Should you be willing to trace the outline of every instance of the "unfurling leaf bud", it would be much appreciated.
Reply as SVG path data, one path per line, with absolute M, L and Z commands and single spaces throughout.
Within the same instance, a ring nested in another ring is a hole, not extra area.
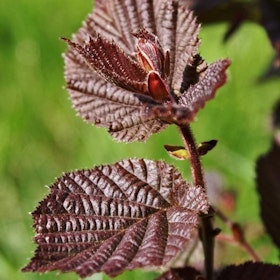
M 187 150 L 184 147 L 180 146 L 164 145 L 164 147 L 171 157 L 181 160 L 184 160 L 189 159 L 189 154 Z M 203 142 L 198 145 L 197 147 L 197 151 L 200 157 L 201 156 L 205 155 L 216 146 L 217 142 L 217 140 L 212 140 L 204 142 Z
M 152 71 L 148 73 L 148 91 L 149 93 L 155 100 L 160 101 L 167 101 L 169 98 L 169 94 L 168 87 L 164 81 L 159 75 L 158 72 Z
M 164 146 L 165 149 L 171 157 L 181 160 L 184 160 L 189 159 L 189 154 L 187 150 L 183 147 L 181 146 L 165 145 Z
M 141 29 L 138 33 L 134 33 L 133 35 L 138 38 L 137 47 L 137 56 L 139 61 L 142 66 L 147 72 L 154 71 L 158 72 L 163 79 L 169 74 L 169 66 L 170 62 L 169 55 L 169 51 L 165 54 L 160 44 L 157 36 L 149 32 L 145 29 Z
M 209 140 L 211 141 L 207 141 L 200 143 L 197 147 L 197 149 L 200 156 L 206 155 L 207 153 L 215 147 L 218 141 L 216 140 Z

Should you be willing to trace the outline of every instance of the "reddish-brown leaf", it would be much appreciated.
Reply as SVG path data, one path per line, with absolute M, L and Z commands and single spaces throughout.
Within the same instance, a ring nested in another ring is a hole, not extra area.
M 69 52 L 66 57 L 66 62 L 69 67 L 66 72 L 66 78 L 68 81 L 68 88 L 73 105 L 76 109 L 81 117 L 87 121 L 102 127 L 106 127 L 114 138 L 120 141 L 130 142 L 131 141 L 145 141 L 153 134 L 158 132 L 166 127 L 164 123 L 156 119 L 155 115 L 148 118 L 144 118 L 142 104 L 136 94 L 116 86 L 102 79 L 95 73 L 88 68 L 80 68 L 84 66 L 73 53 Z M 150 100 L 147 96 L 145 100 Z
M 80 35 L 91 34 L 97 32 L 109 40 L 113 39 L 127 54 L 134 56 L 135 52 L 135 39 L 131 34 L 137 32 L 143 27 L 149 30 L 150 32 L 155 33 L 156 29 L 154 15 L 154 2 L 158 1 L 142 0 L 124 0 L 120 1 L 116 0 L 112 1 L 97 0 L 95 3 L 95 10 L 88 17 L 83 28 L 79 31 Z
M 64 38 L 64 40 L 68 43 L 70 47 L 77 55 L 81 55 L 89 66 L 106 80 L 122 88 L 135 92 L 146 93 L 146 85 L 145 81 L 147 74 L 144 69 L 121 50 L 114 42 L 110 42 L 98 35 L 96 38 L 89 38 L 88 43 L 82 46 L 69 40 Z
M 193 61 L 193 57 L 197 54 L 200 43 L 198 36 L 200 29 L 200 25 L 196 21 L 196 17 L 194 17 L 193 13 L 181 5 L 178 9 L 178 15 L 176 27 L 176 45 L 175 52 L 174 67 L 171 66 L 173 76 L 172 77 L 171 87 L 174 89 L 175 93 L 179 93 L 181 89 L 183 82 L 185 78 L 183 74 L 186 67 Z
M 73 40 L 65 56 L 65 76 L 70 94 L 75 108 L 83 118 L 92 123 L 109 128 L 113 136 L 120 141 L 145 141 L 153 134 L 165 128 L 164 123 L 152 115 L 148 117 L 139 115 L 146 109 L 140 111 L 141 104 L 136 99 L 141 100 L 140 96 L 129 94 L 127 90 L 145 94 L 148 87 L 145 83 L 145 73 L 136 62 L 136 39 L 133 35 L 143 28 L 157 36 L 163 51 L 166 55 L 164 63 L 165 71 L 168 75 L 166 82 L 169 90 L 179 94 L 184 77 L 183 73 L 187 65 L 192 62 L 197 50 L 199 43 L 198 37 L 199 27 L 193 15 L 182 2 L 173 0 L 165 1 L 132 0 L 116 1 L 107 1 L 97 0 L 95 9 L 89 16 L 80 30 L 73 36 Z M 109 85 L 100 87 L 104 78 L 112 84 Z M 117 103 L 111 97 L 121 93 Z M 132 101 L 128 105 L 125 101 L 121 110 L 121 102 L 127 99 Z M 92 111 L 96 108 L 99 108 L 98 113 Z M 109 117 L 104 116 L 108 110 Z M 122 90 L 117 88 L 113 84 L 118 85 Z M 162 88 L 163 84 L 155 89 Z M 176 116 L 170 119 L 176 120 Z M 136 110 L 136 115 L 132 115 Z M 167 96 L 167 92 L 163 95 Z
M 82 170 L 66 174 L 60 178 L 52 185 L 50 194 L 43 200 L 32 214 L 36 233 L 35 241 L 38 245 L 35 255 L 23 271 L 35 271 L 42 272 L 54 270 L 60 270 L 64 272 L 74 271 L 84 277 L 96 272 L 104 272 L 111 276 L 115 276 L 126 270 L 144 267 L 156 267 L 164 265 L 171 261 L 192 239 L 199 221 L 198 217 L 200 212 L 207 212 L 208 206 L 207 200 L 204 192 L 201 188 L 187 184 L 175 168 L 161 161 L 157 161 L 130 159 L 111 165 L 100 166 L 90 170 Z

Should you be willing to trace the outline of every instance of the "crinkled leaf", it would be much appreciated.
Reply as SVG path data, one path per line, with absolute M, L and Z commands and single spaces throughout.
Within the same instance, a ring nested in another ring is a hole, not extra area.
M 103 78 L 109 82 L 111 82 L 120 87 L 135 92 L 142 92 L 142 93 L 146 91 L 145 85 L 145 81 L 147 73 L 134 61 L 119 48 L 114 42 L 110 42 L 98 35 L 95 39 L 90 37 L 88 43 L 82 46 L 71 41 L 67 39 L 65 39 L 69 45 L 77 54 L 82 56 L 90 67 L 103 77 Z
M 97 0 L 95 3 L 95 10 L 88 17 L 84 26 L 78 33 L 78 35 L 90 34 L 93 35 L 96 31 L 106 38 L 111 40 L 112 38 L 128 55 L 134 56 L 135 50 L 135 38 L 130 34 L 137 32 L 144 27 L 154 34 L 156 31 L 154 16 L 154 1 L 144 0 L 141 1 L 129 0 L 116 1 L 118 0 L 111 1 Z
M 191 62 L 197 51 L 199 43 L 198 37 L 199 27 L 194 18 L 192 12 L 188 11 L 184 5 L 175 1 L 156 1 L 141 0 L 107 1 L 97 0 L 93 13 L 89 15 L 82 28 L 72 37 L 76 45 L 72 45 L 65 56 L 65 76 L 69 92 L 75 108 L 81 116 L 89 122 L 109 128 L 115 138 L 121 141 L 145 141 L 153 134 L 163 129 L 165 125 L 154 116 L 142 117 L 138 114 L 131 116 L 133 110 L 140 112 L 141 103 L 137 102 L 135 97 L 123 90 L 119 89 L 112 85 L 104 86 L 103 77 L 123 87 L 135 90 L 143 87 L 143 73 L 136 77 L 139 69 L 132 61 L 136 59 L 135 50 L 136 38 L 131 34 L 139 31 L 143 27 L 157 35 L 165 51 L 169 50 L 171 65 L 170 69 L 169 82 L 175 92 L 179 92 L 183 78 L 183 72 L 187 63 Z M 122 91 L 117 104 L 110 97 Z M 102 76 L 96 74 L 87 63 L 92 65 Z M 129 104 L 120 102 L 125 99 L 134 100 Z M 92 40 L 84 49 L 83 47 L 91 36 Z M 130 69 L 123 69 L 127 61 Z M 104 59 L 99 62 L 98 57 L 99 56 Z M 98 113 L 92 112 L 97 107 Z M 118 46 L 111 43 L 112 39 Z M 104 116 L 109 111 L 109 117 Z M 118 70 L 119 62 L 122 67 Z M 128 76 L 131 71 L 132 77 Z M 124 110 L 120 108 L 123 104 Z M 91 52 L 95 53 L 94 58 Z M 116 61 L 121 58 L 121 62 Z M 125 93 L 129 97 L 124 97 Z M 116 60 L 115 65 L 112 61 Z M 77 54 L 77 50 L 81 55 Z
M 280 248 L 280 187 L 280 148 L 279 144 L 275 141 L 271 149 L 267 154 L 260 157 L 257 162 L 257 182 L 258 190 L 260 198 L 261 216 L 264 223 L 268 232 L 272 238 L 275 244 Z
M 191 11 L 187 9 L 187 5 L 183 5 L 182 1 L 159 1 L 161 3 L 155 13 L 157 32 L 160 41 L 164 49 L 170 51 L 170 68 L 169 83 L 175 92 L 179 92 L 183 78 L 183 72 L 187 64 L 191 61 L 193 56 L 196 55 L 199 45 L 198 34 L 201 26 L 196 21 L 196 19 Z
M 161 266 L 172 260 L 188 243 L 196 232 L 200 212 L 207 212 L 208 204 L 204 191 L 199 187 L 190 185 L 183 180 L 179 172 L 173 167 L 161 161 L 157 161 L 130 159 L 111 165 L 100 166 L 90 170 L 82 170 L 69 173 L 61 177 L 52 185 L 50 194 L 43 200 L 32 214 L 36 232 L 35 241 L 38 245 L 35 255 L 23 271 L 35 271 L 42 272 L 54 270 L 65 272 L 73 271 L 84 277 L 96 272 L 104 272 L 111 276 L 117 275 L 124 271 L 136 268 Z
M 243 264 L 235 266 L 236 265 L 227 266 L 229 267 L 224 268 L 217 278 L 217 280 L 249 280 L 247 279 L 262 280 L 266 279 L 273 280 L 279 280 L 280 278 L 280 266 L 276 265 L 261 263 L 259 262 L 257 263 L 248 262 Z
M 194 85 L 190 86 L 189 90 L 182 94 L 179 99 L 179 104 L 185 106 L 194 116 L 199 109 L 203 108 L 206 102 L 214 97 L 217 90 L 220 87 L 226 82 L 226 70 L 230 64 L 230 61 L 226 59 L 220 60 L 210 65 L 205 72 L 205 74 L 199 82 Z
M 193 85 L 189 85 L 188 90 L 183 93 L 179 98 L 179 105 L 170 103 L 157 104 L 155 105 L 151 104 L 147 104 L 145 113 L 149 117 L 153 116 L 162 120 L 168 123 L 173 123 L 179 125 L 184 125 L 188 124 L 193 121 L 199 109 L 203 108 L 206 102 L 214 97 L 217 90 L 220 87 L 226 82 L 226 71 L 231 62 L 227 59 L 223 59 L 225 60 L 220 60 L 210 65 L 205 71 L 202 78 L 197 83 Z
M 66 78 L 68 81 L 68 89 L 74 106 L 79 113 L 81 117 L 91 123 L 94 123 L 99 126 L 106 127 L 114 138 L 120 141 L 124 141 L 128 142 L 137 140 L 140 141 L 145 141 L 154 133 L 156 133 L 166 127 L 162 122 L 151 116 L 150 118 L 143 117 L 142 110 L 143 112 L 142 104 L 137 97 L 137 94 L 134 94 L 129 91 L 120 88 L 102 79 L 94 73 L 88 68 L 84 68 L 83 72 L 74 61 L 78 62 L 75 56 L 69 52 L 66 58 L 66 62 L 69 67 L 66 73 Z
M 195 268 L 186 266 L 187 267 L 179 268 L 173 268 L 159 276 L 156 280 L 192 280 L 205 279 L 203 278 L 198 278 L 203 276 L 202 275 L 201 272 L 197 271 Z

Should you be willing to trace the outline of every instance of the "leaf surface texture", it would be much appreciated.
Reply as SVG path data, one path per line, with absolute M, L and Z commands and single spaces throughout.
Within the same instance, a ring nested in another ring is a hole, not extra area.
M 201 188 L 186 183 L 175 168 L 161 161 L 153 161 L 142 159 L 129 159 L 114 164 L 96 167 L 90 170 L 81 170 L 65 174 L 50 187 L 50 194 L 43 200 L 32 214 L 36 233 L 35 241 L 38 245 L 35 255 L 23 271 L 34 271 L 43 272 L 53 270 L 60 270 L 64 272 L 75 271 L 83 278 L 96 272 L 104 272 L 111 276 L 115 276 L 126 270 L 144 267 L 157 267 L 167 264 L 182 250 L 195 235 L 198 222 L 199 213 L 208 211 L 208 203 L 204 192 Z

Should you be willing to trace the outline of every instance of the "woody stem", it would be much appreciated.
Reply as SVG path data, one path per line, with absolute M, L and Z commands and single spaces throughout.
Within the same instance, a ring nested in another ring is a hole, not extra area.
M 212 280 L 213 278 L 214 251 L 214 242 L 215 236 L 212 221 L 213 214 L 209 213 L 207 214 L 200 214 L 200 238 L 202 242 L 203 246 L 204 254 L 205 259 L 204 259 L 206 278 L 208 280 Z M 189 154 L 190 161 L 191 165 L 191 169 L 193 181 L 194 185 L 202 187 L 206 191 L 200 158 L 196 146 L 195 140 L 189 125 L 185 125 L 179 127 L 185 146 Z M 212 212 L 211 208 L 208 212 Z

